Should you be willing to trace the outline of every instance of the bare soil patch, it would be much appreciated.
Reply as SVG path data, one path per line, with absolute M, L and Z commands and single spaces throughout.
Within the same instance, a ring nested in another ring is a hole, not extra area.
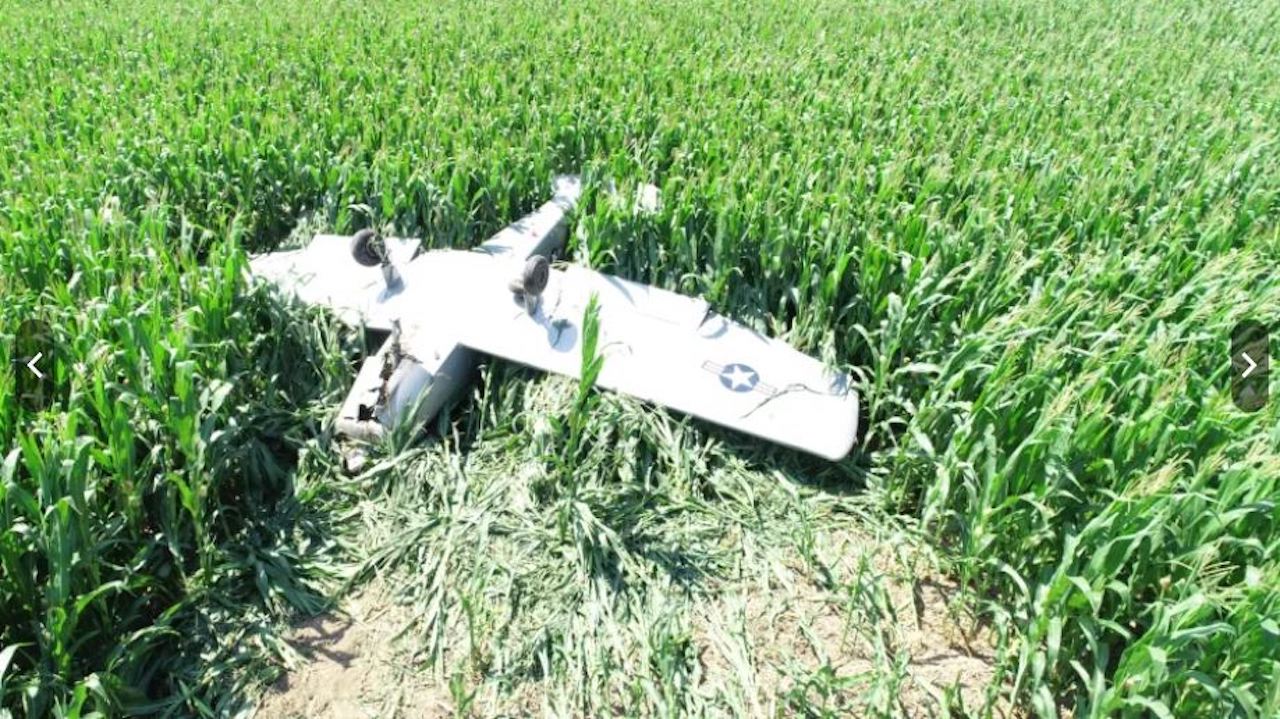
M 879 691 L 881 711 L 893 716 L 937 717 L 947 694 L 959 696 L 968 712 L 981 708 L 996 674 L 991 632 L 969 618 L 954 600 L 955 586 L 946 579 L 903 564 L 901 552 L 868 544 L 853 534 L 834 538 L 832 573 L 841 580 L 823 589 L 800 562 L 776 572 L 773 580 L 720 585 L 711 597 L 690 606 L 689 619 L 698 659 L 698 692 L 736 697 L 752 716 L 786 716 L 792 708 L 788 701 L 802 695 L 812 704 L 815 693 L 824 693 L 822 704 L 851 711 L 867 705 L 867 697 Z M 257 717 L 453 717 L 454 699 L 440 673 L 413 661 L 411 617 L 391 600 L 383 582 L 377 580 L 345 602 L 344 609 L 300 623 L 289 642 L 299 660 L 264 696 Z M 544 704 L 537 684 L 524 684 L 502 697 L 487 691 L 470 713 L 476 715 L 534 716 Z M 1002 699 L 994 711 L 997 717 L 1016 716 Z
M 697 612 L 695 624 L 708 685 L 746 695 L 756 716 L 787 715 L 785 697 L 790 693 L 810 694 L 828 689 L 827 705 L 849 708 L 864 703 L 868 692 L 882 692 L 884 711 L 898 717 L 935 717 L 947 691 L 959 696 L 967 712 L 981 708 L 996 677 L 993 633 L 966 614 L 956 600 L 956 584 L 926 569 L 924 564 L 908 567 L 886 547 L 870 546 L 853 534 L 837 538 L 834 571 L 850 581 L 825 590 L 806 580 L 801 566 L 793 567 L 765 590 L 755 587 L 729 591 Z M 1002 699 L 996 702 L 995 717 L 1015 717 L 1013 709 Z
M 256 718 L 354 719 L 364 717 L 404 717 L 427 718 L 452 716 L 452 702 L 446 686 L 425 677 L 413 667 L 409 657 L 396 639 L 408 624 L 402 610 L 386 598 L 381 583 L 374 583 L 346 601 L 343 610 L 314 617 L 298 625 L 288 643 L 298 655 L 293 667 L 271 687 L 261 702 Z

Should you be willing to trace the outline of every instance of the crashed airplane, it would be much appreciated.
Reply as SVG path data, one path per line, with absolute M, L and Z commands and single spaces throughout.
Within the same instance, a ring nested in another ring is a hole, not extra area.
M 584 314 L 594 297 L 598 320 L 598 351 L 604 360 L 595 385 L 662 405 L 747 434 L 835 461 L 847 455 L 856 440 L 859 400 L 847 376 L 788 346 L 714 312 L 705 301 L 571 265 L 553 267 L 549 259 L 563 247 L 568 222 L 583 190 L 578 178 L 564 175 L 555 181 L 551 200 L 474 249 L 420 251 L 420 240 L 381 238 L 370 229 L 349 237 L 319 234 L 304 249 L 268 253 L 251 259 L 251 274 L 305 303 L 327 307 L 345 322 L 386 336 L 379 350 L 365 360 L 336 420 L 337 434 L 357 442 L 376 441 L 401 422 L 425 423 L 461 394 L 473 376 L 481 353 L 551 372 L 579 378 Z

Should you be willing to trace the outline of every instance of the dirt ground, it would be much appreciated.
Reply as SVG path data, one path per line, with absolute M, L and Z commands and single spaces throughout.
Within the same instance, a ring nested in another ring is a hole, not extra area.
M 701 669 L 701 692 L 736 692 L 754 716 L 786 716 L 786 707 L 778 698 L 787 691 L 811 691 L 797 685 L 796 676 L 826 668 L 844 696 L 887 690 L 891 716 L 935 717 L 945 688 L 958 693 L 969 710 L 981 707 L 995 675 L 991 634 L 956 611 L 953 584 L 936 576 L 907 579 L 885 552 L 849 553 L 850 563 L 863 556 L 866 592 L 822 591 L 795 566 L 764 592 L 759 586 L 723 587 L 715 598 L 690 608 L 691 622 Z M 455 703 L 446 682 L 414 669 L 415 662 L 400 635 L 408 632 L 409 617 L 386 597 L 385 587 L 376 581 L 347 600 L 342 611 L 317 617 L 298 625 L 289 644 L 299 655 L 296 665 L 266 693 L 256 717 L 261 718 L 454 717 Z M 522 687 L 508 709 L 520 715 L 537 710 L 536 687 Z M 1005 704 L 997 705 L 995 716 L 1014 716 Z
M 408 656 L 396 642 L 396 637 L 406 626 L 407 620 L 397 606 L 384 598 L 381 585 L 373 585 L 347 600 L 342 611 L 325 614 L 306 621 L 297 627 L 289 643 L 302 660 L 272 686 L 260 705 L 256 718 L 356 719 L 366 717 L 453 717 L 453 705 L 448 688 L 440 683 L 427 680 L 413 670 Z

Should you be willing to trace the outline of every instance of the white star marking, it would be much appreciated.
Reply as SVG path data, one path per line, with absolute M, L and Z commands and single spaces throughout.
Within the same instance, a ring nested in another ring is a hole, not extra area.
M 723 375 L 730 383 L 731 387 L 735 391 L 739 389 L 747 389 L 752 388 L 755 376 L 754 372 L 744 370 L 740 367 L 733 367 L 731 370 Z

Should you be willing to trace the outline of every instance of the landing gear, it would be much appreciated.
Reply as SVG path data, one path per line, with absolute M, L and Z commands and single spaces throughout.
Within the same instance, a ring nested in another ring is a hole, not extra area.
M 359 265 L 366 267 L 381 267 L 382 272 L 387 291 L 392 293 L 400 291 L 403 287 L 402 277 L 396 268 L 392 265 L 386 244 L 382 237 L 373 229 L 366 228 L 356 233 L 351 239 L 350 249 L 352 257 Z
M 382 264 L 386 256 L 386 247 L 382 238 L 375 230 L 366 228 L 356 233 L 352 238 L 350 248 L 353 259 L 362 266 L 373 267 Z
M 547 258 L 541 255 L 533 255 L 526 263 L 521 275 L 521 283 L 523 292 L 528 295 L 540 296 L 547 286 L 549 278 L 549 262 Z
M 508 285 L 516 300 L 523 303 L 527 311 L 531 314 L 536 311 L 541 295 L 546 288 L 549 280 L 549 261 L 544 255 L 534 255 L 527 260 L 519 278 L 515 279 Z

